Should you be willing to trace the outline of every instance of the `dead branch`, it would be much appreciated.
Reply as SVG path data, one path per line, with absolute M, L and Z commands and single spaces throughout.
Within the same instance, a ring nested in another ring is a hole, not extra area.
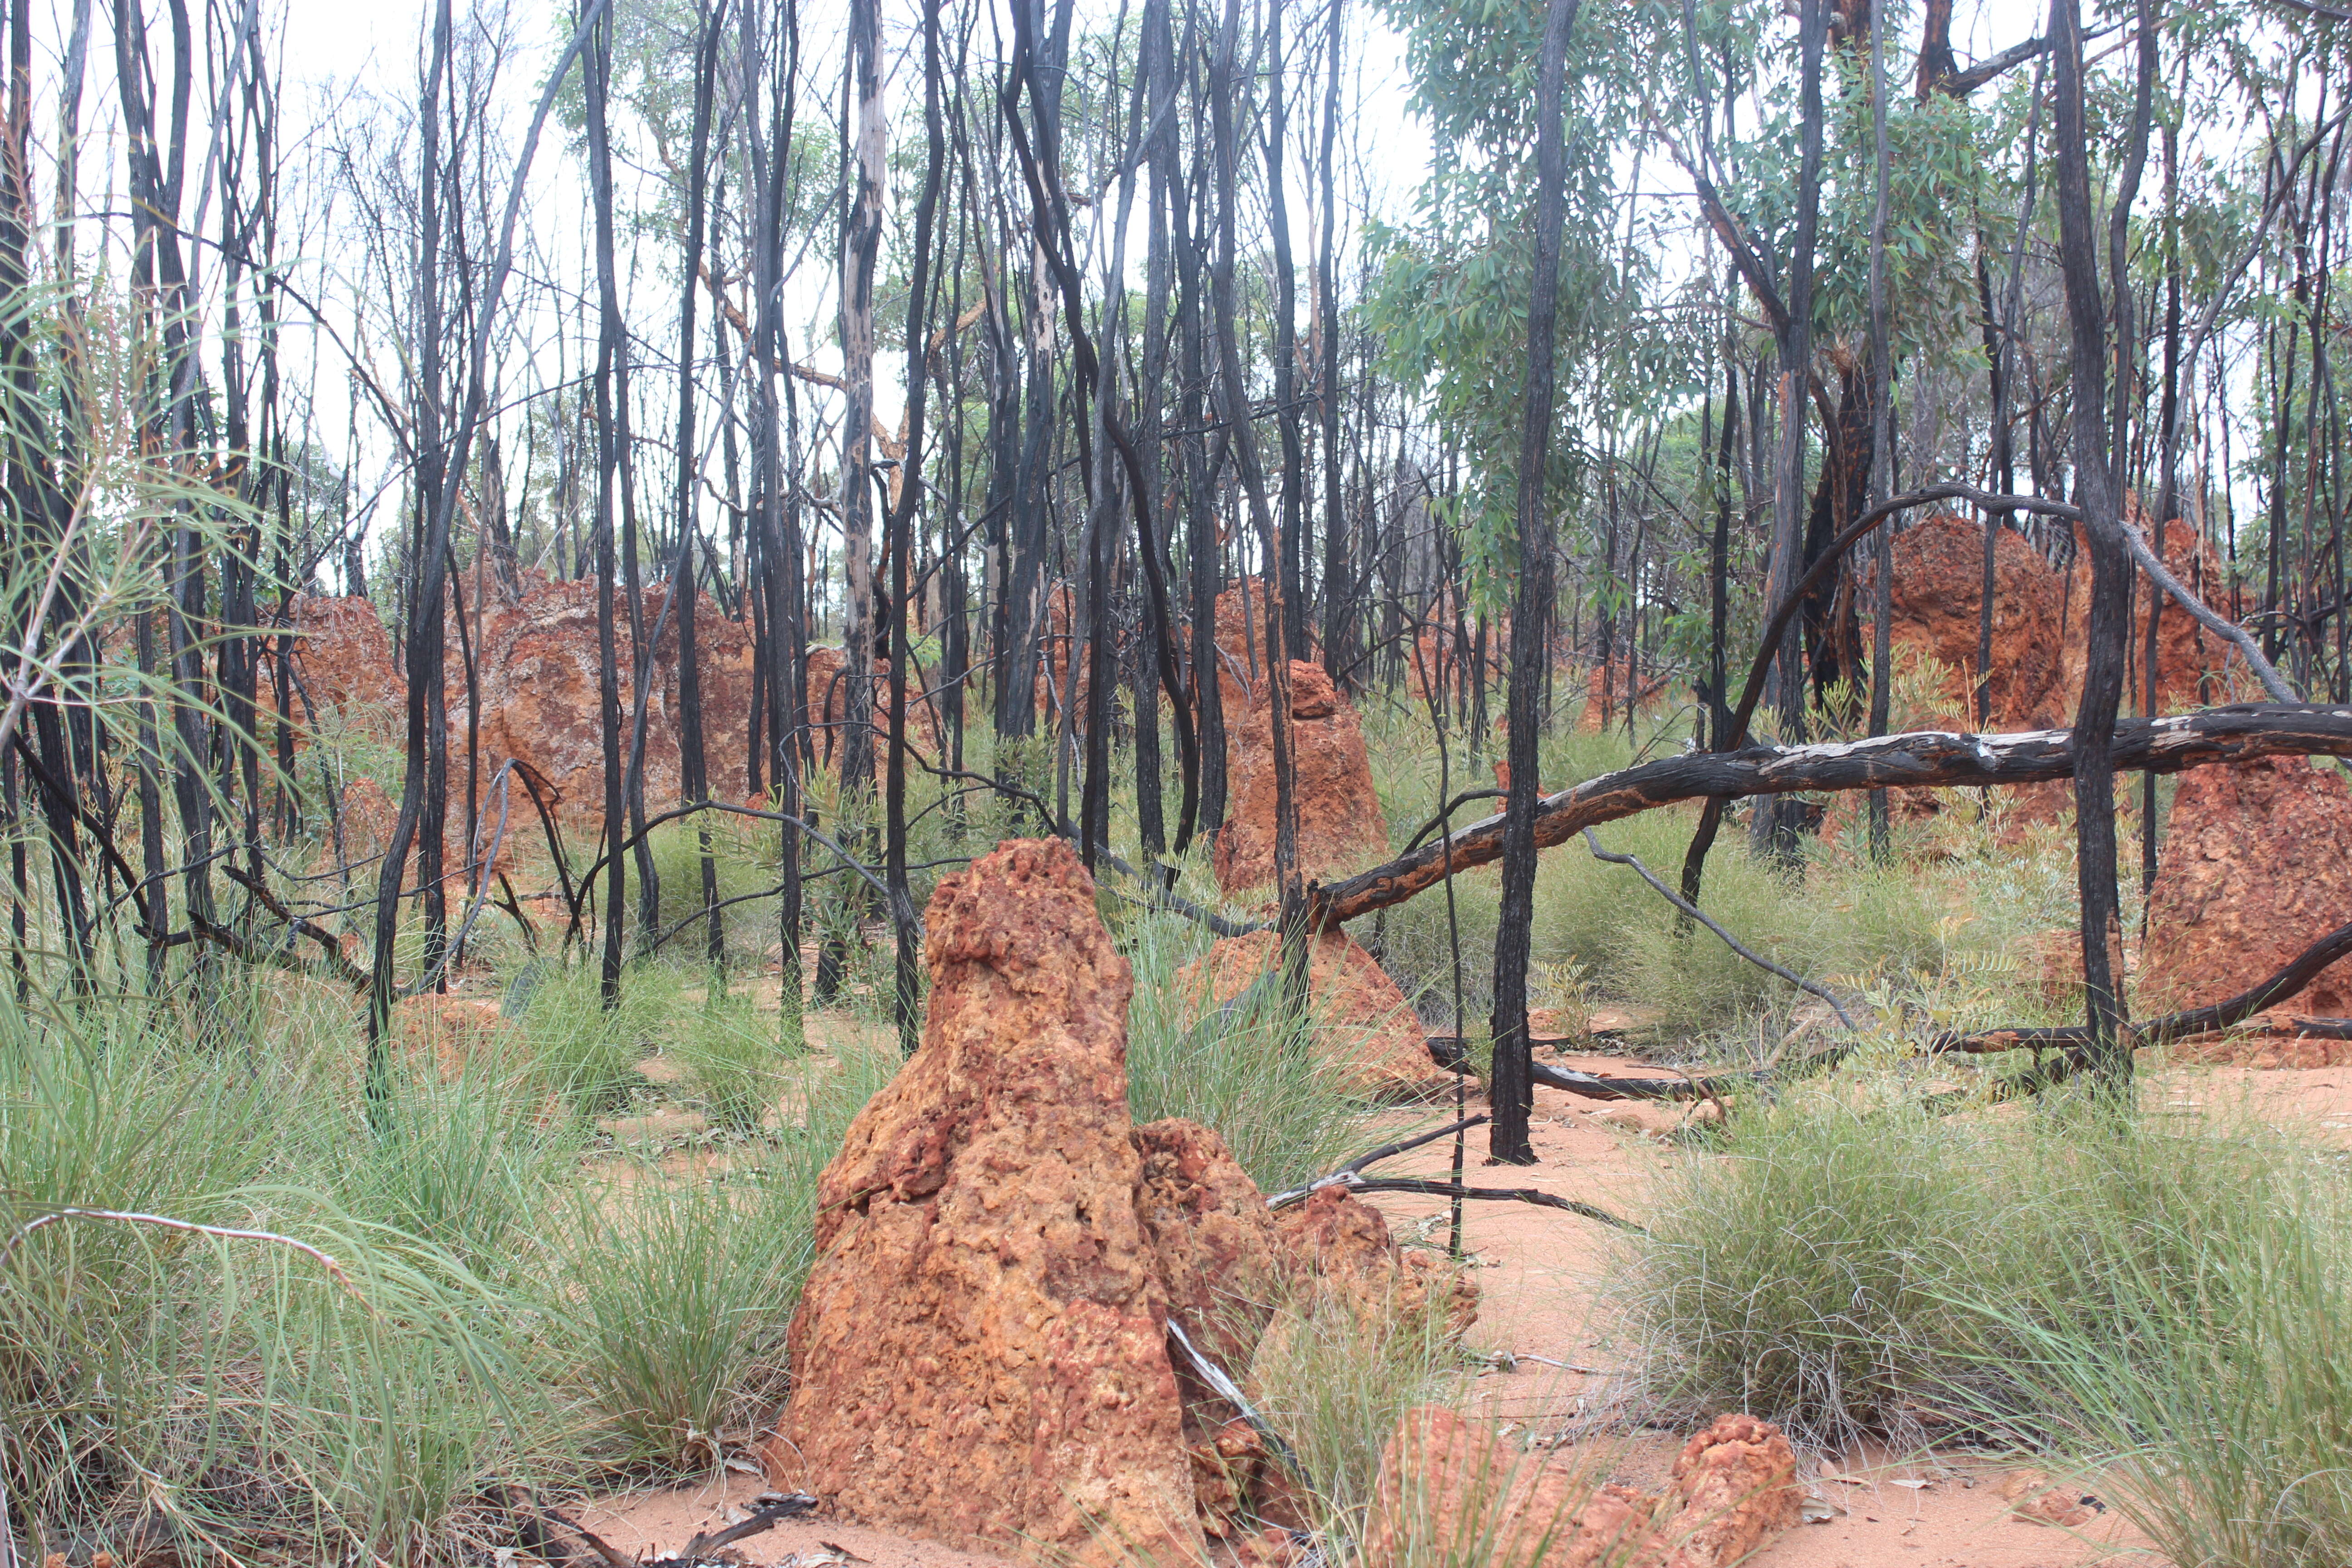
M 729 1543 L 768 1531 L 784 1520 L 803 1517 L 814 1510 L 819 1500 L 810 1494 L 796 1492 L 758 1509 L 747 1518 L 715 1533 L 697 1532 L 669 1563 L 693 1565 Z
M 1807 792 L 1841 792 L 1899 786 L 2004 787 L 2070 778 L 2074 768 L 2074 731 L 2063 729 L 1990 734 L 1927 731 L 1792 747 L 1764 746 L 1727 752 L 1692 752 L 1611 773 L 1546 796 L 1537 805 L 1537 847 L 1552 847 L 1589 827 L 1685 801 Z M 2115 729 L 2114 759 L 2116 769 L 2168 773 L 2202 765 L 2284 754 L 2352 755 L 2352 707 L 2267 703 L 2221 707 L 2173 718 L 2121 720 Z M 1371 870 L 1307 891 L 1312 921 L 1320 930 L 1404 901 L 1456 872 L 1500 858 L 1503 818 L 1497 814 Z
M 1481 1112 L 1425 1133 L 1379 1146 L 1333 1173 L 1301 1186 L 1272 1195 L 1266 1199 L 1268 1209 L 1278 1210 L 1302 1201 L 1325 1186 L 1345 1184 L 1348 1177 L 1360 1174 L 1366 1166 L 1487 1122 L 1490 1117 Z
M 2245 659 L 2273 700 L 2282 703 L 2297 703 L 2303 700 L 2263 653 L 2257 642 L 2245 630 L 2219 614 L 2179 580 L 2156 555 L 2138 528 L 2126 520 L 2122 527 L 2127 546 L 2136 563 L 2164 591 L 2200 624 L 2231 644 Z
M 1603 849 L 1591 827 L 1587 827 L 1582 834 L 1592 855 L 1602 861 L 1632 867 L 1648 885 L 1683 913 L 1705 925 L 1738 956 L 1824 1002 L 1850 1031 L 1857 1026 L 1838 999 L 1829 989 L 1808 980 L 1748 949 L 1696 905 L 1667 887 L 1633 855 L 1611 853 Z
M 1532 1188 L 1515 1189 L 1472 1187 L 1451 1182 L 1406 1178 L 1372 1178 L 1352 1177 L 1341 1184 L 1353 1193 L 1389 1192 L 1447 1197 L 1522 1202 L 1579 1215 L 1620 1229 L 1647 1235 L 1646 1228 L 1598 1207 Z
M 369 984 L 370 974 L 345 957 L 336 936 L 311 920 L 295 915 L 263 884 L 237 869 L 233 864 L 223 864 L 224 875 L 246 889 L 266 909 L 296 933 L 310 939 L 322 946 L 328 971 L 355 988 L 362 988 Z
M 2131 1044 L 2140 1047 L 2227 1028 L 2300 992 L 2336 961 L 2352 953 L 2352 923 L 2324 935 L 2282 968 L 2247 990 L 2211 1005 L 2168 1014 L 2128 1027 Z M 1943 1034 L 1927 1042 L 1930 1054 L 1985 1054 L 2015 1049 L 2082 1047 L 2090 1040 L 2089 1029 L 2080 1026 L 1998 1029 L 1965 1035 Z
M 1198 1349 L 1172 1313 L 1166 1321 L 1167 1332 L 1194 1373 L 1213 1391 L 1226 1401 L 1267 1446 L 1295 1479 L 1305 1485 L 1307 1476 L 1295 1449 L 1250 1403 L 1233 1378 Z

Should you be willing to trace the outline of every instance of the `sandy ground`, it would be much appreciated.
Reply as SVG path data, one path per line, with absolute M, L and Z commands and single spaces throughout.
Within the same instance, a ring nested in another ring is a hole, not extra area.
M 1624 1342 L 1603 1307 L 1604 1287 L 1622 1264 L 1622 1236 L 1591 1221 L 1515 1202 L 1465 1205 L 1464 1247 L 1480 1270 L 1483 1309 L 1468 1342 L 1496 1363 L 1477 1378 L 1473 1405 L 1524 1441 L 1559 1440 L 1629 1408 L 1626 1382 L 1637 1347 Z M 2072 1531 L 2018 1518 L 2005 1491 L 2021 1480 L 2018 1468 L 1960 1456 L 1805 1455 L 1808 1492 L 1831 1507 L 1830 1518 L 1790 1531 L 1751 1560 L 1761 1568 L 1873 1568 L 1887 1563 L 1933 1568 L 2066 1568 L 2099 1563 L 2155 1567 L 2162 1561 L 2111 1510 Z M 1473 1133 L 1465 1175 L 1472 1184 L 1533 1186 L 1638 1218 L 1675 1147 L 1665 1140 L 1684 1113 L 1679 1108 L 1594 1103 L 1538 1088 L 1533 1140 L 1539 1164 L 1508 1171 L 1484 1165 L 1483 1129 Z M 2352 1068 L 2260 1071 L 2236 1067 L 2157 1067 L 2142 1075 L 2147 1104 L 2158 1114 L 2288 1124 L 2316 1141 L 2352 1149 Z M 650 1560 L 740 1517 L 765 1483 L 731 1472 L 722 1481 L 607 1499 L 583 1510 L 581 1520 L 625 1553 Z M 1004 1568 L 1007 1560 L 834 1521 L 793 1521 L 740 1543 L 747 1563 L 774 1564 L 838 1550 L 876 1568 Z M 1642 1432 L 1608 1441 L 1612 1474 L 1633 1485 L 1657 1487 L 1683 1439 L 1675 1434 Z M 1444 1246 L 1449 1219 L 1444 1200 L 1388 1194 L 1370 1195 L 1401 1238 Z M 1443 1176 L 1451 1158 L 1451 1143 L 1438 1143 L 1382 1164 L 1380 1173 Z M 1597 1056 L 1559 1058 L 1562 1064 L 1598 1072 L 1624 1071 L 1639 1064 Z M 1428 1125 L 1429 1113 L 1415 1110 L 1367 1128 L 1369 1146 L 1385 1129 Z
M 763 1479 L 730 1471 L 721 1479 L 701 1485 L 646 1491 L 606 1500 L 574 1513 L 581 1522 L 625 1554 L 648 1561 L 677 1551 L 697 1532 L 714 1532 L 746 1516 L 758 1494 L 770 1489 Z M 814 1558 L 836 1550 L 855 1563 L 870 1563 L 875 1568 L 1018 1568 L 1006 1558 L 968 1552 L 838 1521 L 788 1521 L 735 1545 L 749 1564 L 782 1564 L 791 1557 Z

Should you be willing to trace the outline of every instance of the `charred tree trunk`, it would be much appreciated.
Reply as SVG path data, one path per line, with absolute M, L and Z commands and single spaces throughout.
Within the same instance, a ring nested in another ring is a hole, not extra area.
M 1580 0 L 1549 0 L 1538 85 L 1537 208 L 1517 507 L 1517 585 L 1513 615 L 1508 704 L 1510 784 L 1504 818 L 1502 892 L 1494 976 L 1491 1157 L 1499 1163 L 1528 1165 L 1537 1161 L 1528 1134 L 1533 1098 L 1527 991 L 1533 932 L 1533 894 L 1537 867 L 1535 821 L 1539 794 L 1538 750 L 1552 602 L 1552 551 L 1546 484 L 1555 396 L 1554 338 L 1565 199 L 1563 101 L 1566 49 Z

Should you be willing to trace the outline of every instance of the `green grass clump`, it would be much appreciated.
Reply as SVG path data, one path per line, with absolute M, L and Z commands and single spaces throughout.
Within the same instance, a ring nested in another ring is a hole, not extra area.
M 687 1083 L 712 1126 L 738 1132 L 754 1132 L 777 1108 L 779 1098 L 799 1058 L 785 1047 L 778 1017 L 756 1009 L 748 993 L 729 993 L 720 988 L 719 976 L 711 975 L 705 998 L 681 1010 L 672 1020 L 663 1046 L 664 1054 L 683 1068 Z
M 583 1115 L 616 1110 L 643 1079 L 635 1069 L 648 1049 L 659 1042 L 676 1005 L 679 978 L 665 966 L 633 964 L 625 977 L 619 1006 L 608 1010 L 602 1002 L 600 972 L 593 962 L 563 967 L 543 963 L 535 970 L 518 1018 L 511 1005 L 505 1011 L 520 1036 L 519 1055 L 536 1086 L 558 1095 Z
M 812 1261 L 816 1178 L 839 1148 L 849 1121 L 898 1069 L 893 1050 L 851 1050 L 839 1062 L 812 1058 L 803 1069 L 800 1115 L 787 1118 L 761 1159 L 680 1180 L 633 1164 L 569 1194 L 566 1235 L 551 1274 L 550 1312 L 563 1323 L 576 1359 L 572 1376 L 634 1457 L 682 1464 L 716 1462 L 719 1434 L 744 1436 L 752 1413 L 781 1389 L 785 1372 L 784 1337 Z
M 2293 1536 L 2292 1519 L 2315 1507 L 2338 1529 L 2351 1520 L 2314 1460 L 2335 1437 L 2289 1440 L 2288 1422 L 2319 1435 L 2352 1432 L 2352 1378 L 2316 1370 L 2347 1300 L 2346 1210 L 2317 1194 L 2308 1158 L 2271 1135 L 2157 1121 L 2097 1103 L 2061 1101 L 2013 1114 L 1936 1117 L 1885 1085 L 1885 1094 L 1815 1091 L 1737 1121 L 1726 1155 L 1691 1157 L 1676 1168 L 1632 1266 L 1631 1304 L 1654 1343 L 1662 1389 L 1691 1411 L 1739 1407 L 1783 1423 L 1801 1441 L 1839 1448 L 1873 1435 L 1910 1445 L 1969 1426 L 2003 1440 L 2060 1445 L 2091 1463 L 2126 1458 L 2147 1510 L 2220 1540 L 2226 1521 L 2266 1520 Z M 2200 1549 L 2177 1562 L 2322 1562 L 2323 1557 L 2209 1555 Z
M 1188 979 L 1180 971 L 1207 947 L 1204 932 L 1167 917 L 1152 916 L 1132 922 L 1128 931 L 1136 986 L 1129 1015 L 1129 1104 L 1138 1124 L 1179 1116 L 1216 1131 L 1261 1190 L 1275 1192 L 1326 1173 L 1357 1150 L 1366 1105 L 1312 1046 L 1318 1019 L 1286 1020 L 1277 984 L 1246 988 L 1229 1007 L 1214 1001 L 1205 972 Z
M 2046 1440 L 2097 1479 L 2097 1491 L 2149 1537 L 2167 1561 L 2221 1568 L 2325 1568 L 2352 1561 L 2352 1372 L 2341 1353 L 2341 1326 L 2352 1321 L 2352 1226 L 2336 1170 L 2263 1139 L 2235 1139 L 2168 1168 L 2160 1161 L 2134 1162 L 2087 1205 L 2084 1219 L 2093 1244 L 2053 1253 L 2041 1278 L 2001 1295 L 1961 1294 L 2017 1345 L 2021 1378 L 2031 1383 Z

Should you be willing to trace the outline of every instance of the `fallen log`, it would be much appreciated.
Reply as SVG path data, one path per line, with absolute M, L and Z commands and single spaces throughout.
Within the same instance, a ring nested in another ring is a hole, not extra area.
M 1759 746 L 1729 752 L 1691 752 L 1608 773 L 1544 797 L 1538 805 L 1535 835 L 1538 848 L 1554 847 L 1591 826 L 1690 800 L 1913 786 L 2004 787 L 2070 778 L 2074 770 L 2074 731 L 2058 729 L 1985 735 L 1922 731 L 1864 740 L 1789 747 Z M 2192 767 L 2282 754 L 2352 755 L 2352 707 L 2312 704 L 2249 704 L 2213 708 L 2174 718 L 2119 720 L 2116 727 L 2112 759 L 2118 771 L 2175 772 Z M 1307 889 L 1310 919 L 1321 930 L 1405 901 L 1457 871 L 1493 862 L 1502 856 L 1503 817 L 1496 814 L 1364 873 Z

